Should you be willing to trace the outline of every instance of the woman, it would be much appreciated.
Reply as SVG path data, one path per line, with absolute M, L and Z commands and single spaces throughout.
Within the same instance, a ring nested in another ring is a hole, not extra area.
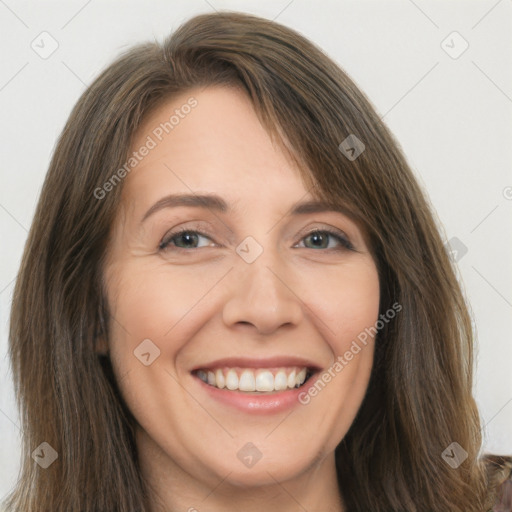
M 219 13 L 191 18 L 162 44 L 139 45 L 119 58 L 89 87 L 75 107 L 59 141 L 41 195 L 13 297 L 9 350 L 23 419 L 25 455 L 21 477 L 7 504 L 9 510 L 37 511 L 292 510 L 367 511 L 488 511 L 496 504 L 498 486 L 506 477 L 506 460 L 480 460 L 480 423 L 472 392 L 472 331 L 466 306 L 427 202 L 389 131 L 353 82 L 328 58 L 296 32 L 267 20 L 239 13 Z

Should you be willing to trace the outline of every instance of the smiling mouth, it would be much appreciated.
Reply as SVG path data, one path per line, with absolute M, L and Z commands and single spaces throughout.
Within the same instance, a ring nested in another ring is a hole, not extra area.
M 213 369 L 203 368 L 193 371 L 192 374 L 207 384 L 218 389 L 256 394 L 267 394 L 295 389 L 299 388 L 305 384 L 313 374 L 313 370 L 307 367 L 295 367 L 266 368 L 258 369 L 254 368 L 228 367 Z

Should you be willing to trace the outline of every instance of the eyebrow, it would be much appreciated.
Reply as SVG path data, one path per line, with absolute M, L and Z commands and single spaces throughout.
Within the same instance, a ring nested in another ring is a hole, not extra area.
M 226 201 L 217 195 L 211 194 L 171 194 L 159 200 L 144 214 L 141 223 L 158 211 L 168 208 L 183 206 L 204 208 L 223 213 L 228 212 L 230 208 Z M 332 211 L 341 213 L 352 217 L 353 213 L 343 206 L 329 204 L 323 201 L 315 200 L 309 200 L 295 203 L 288 215 L 295 215 L 326 212 Z

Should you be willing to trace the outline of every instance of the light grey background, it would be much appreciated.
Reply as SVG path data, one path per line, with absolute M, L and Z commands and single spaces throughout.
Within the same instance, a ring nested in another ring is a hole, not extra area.
M 427 190 L 444 230 L 443 236 L 458 250 L 460 277 L 471 305 L 478 340 L 475 391 L 484 427 L 485 451 L 512 454 L 512 346 L 510 335 L 512 324 L 512 229 L 511 117 L 512 111 L 512 0 L 472 1 L 379 0 L 375 1 L 223 1 L 219 0 L 124 2 L 90 0 L 51 2 L 0 0 L 0 113 L 0 218 L 1 240 L 0 285 L 0 497 L 4 496 L 15 482 L 19 468 L 20 432 L 7 354 L 8 318 L 13 286 L 26 236 L 53 148 L 73 106 L 84 89 L 118 53 L 137 42 L 163 38 L 193 14 L 225 9 L 238 10 L 260 15 L 297 29 L 332 56 L 365 92 L 397 138 L 420 182 Z M 45 54 L 56 40 L 58 47 L 49 57 Z

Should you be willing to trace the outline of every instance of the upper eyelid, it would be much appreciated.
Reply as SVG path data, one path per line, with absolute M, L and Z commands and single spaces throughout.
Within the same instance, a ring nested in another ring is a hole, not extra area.
M 321 224 L 313 226 L 308 225 L 300 230 L 298 236 L 305 236 L 315 231 L 332 231 L 346 237 L 348 241 L 351 238 L 346 231 L 340 228 L 317 221 L 316 221 L 311 224 Z M 207 224 L 200 222 L 199 223 L 190 227 L 186 226 L 182 226 L 170 229 L 164 234 L 163 239 L 164 239 L 170 234 L 174 236 L 184 231 L 197 232 L 204 236 L 213 237 L 214 235 L 210 233 Z M 234 231 L 229 230 L 231 234 Z
M 191 231 L 204 231 L 204 234 L 210 236 L 214 236 L 209 234 L 211 223 L 200 220 L 188 220 L 179 225 L 179 227 L 172 228 L 166 231 L 165 236 L 170 232 L 175 230 L 177 232 L 181 231 L 185 229 Z M 311 231 L 324 229 L 337 231 L 348 239 L 352 238 L 351 237 L 346 230 L 332 225 L 324 221 L 316 220 L 311 222 L 305 227 L 301 228 L 300 233 L 308 233 Z M 232 236 L 233 240 L 235 239 L 233 230 L 222 223 Z M 188 224 L 194 224 L 189 227 Z

